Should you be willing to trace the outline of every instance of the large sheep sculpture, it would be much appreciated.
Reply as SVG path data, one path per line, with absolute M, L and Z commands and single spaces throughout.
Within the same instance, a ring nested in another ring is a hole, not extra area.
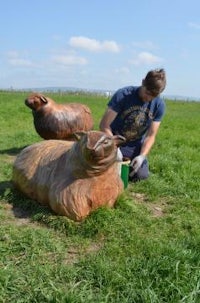
M 58 104 L 53 100 L 39 93 L 32 93 L 26 98 L 25 103 L 32 111 L 34 123 L 35 128 L 38 134 L 44 139 L 50 139 L 73 140 L 73 135 L 75 132 L 92 130 L 93 126 L 93 120 L 90 108 L 84 104 L 78 103 Z
M 122 192 L 124 187 L 118 171 L 118 165 L 116 161 L 117 151 L 117 146 L 124 142 L 124 138 L 120 136 L 109 136 L 100 131 L 89 131 L 89 132 L 78 134 L 78 141 L 50 140 L 45 140 L 27 147 L 21 151 L 14 162 L 13 171 L 13 181 L 16 188 L 32 199 L 36 200 L 42 204 L 47 205 L 56 213 L 67 217 L 75 221 L 81 221 L 94 210 L 101 206 L 105 206 L 112 207 L 115 203 L 117 198 Z

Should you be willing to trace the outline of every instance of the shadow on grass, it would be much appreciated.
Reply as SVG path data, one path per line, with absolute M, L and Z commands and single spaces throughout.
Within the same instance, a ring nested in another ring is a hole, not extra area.
M 11 205 L 11 210 L 15 218 L 22 219 L 29 219 L 30 221 L 39 223 L 47 227 L 47 228 L 51 228 L 64 234 L 67 236 L 78 236 L 82 238 L 88 238 L 90 239 L 98 237 L 98 235 L 105 235 L 110 233 L 111 226 L 110 222 L 119 221 L 118 215 L 121 218 L 126 212 L 130 213 L 130 209 L 129 205 L 124 204 L 125 198 L 122 197 L 116 207 L 111 209 L 106 207 L 102 207 L 90 214 L 87 218 L 80 222 L 76 222 L 70 219 L 65 216 L 60 216 L 56 214 L 48 207 L 46 207 L 31 199 L 27 197 L 15 189 L 13 185 L 12 181 L 6 181 L 4 182 L 0 182 L 0 197 L 1 203 L 7 203 Z
M 5 182 L 0 182 L 0 197 L 4 203 L 8 202 L 8 204 L 12 205 L 12 209 L 13 213 L 16 218 L 31 218 L 35 215 L 39 213 L 44 212 L 44 214 L 50 213 L 52 214 L 48 208 L 44 206 L 38 204 L 37 202 L 26 197 L 14 188 L 12 181 L 3 181 Z
M 26 147 L 28 146 L 24 146 L 19 148 L 15 147 L 9 149 L 1 150 L 0 149 L 0 154 L 7 154 L 11 156 L 15 156 L 22 150 Z
M 64 216 L 60 216 L 54 213 L 48 206 L 44 206 L 33 200 L 27 197 L 20 192 L 16 189 L 11 181 L 0 182 L 0 204 L 8 204 L 11 206 L 11 210 L 13 214 L 16 219 L 28 219 L 32 222 L 36 222 L 41 224 L 49 228 L 52 228 L 68 235 L 75 235 L 79 234 L 80 226 L 79 222 L 75 222 Z M 83 234 L 85 234 L 84 229 L 83 230 Z

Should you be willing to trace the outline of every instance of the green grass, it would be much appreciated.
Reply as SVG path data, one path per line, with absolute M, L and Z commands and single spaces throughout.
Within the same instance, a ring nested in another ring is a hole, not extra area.
M 100 208 L 81 223 L 76 223 L 64 217 L 57 216 L 49 210 L 28 199 L 13 189 L 11 181 L 13 159 L 24 146 L 41 140 L 34 130 L 31 112 L 23 103 L 27 93 L 19 92 L 0 92 L 0 221 L 0 303 L 56 302 L 63 303 L 165 303 L 200 303 L 200 206 L 199 183 L 200 171 L 199 156 L 200 152 L 199 141 L 199 133 L 200 129 L 199 118 L 200 103 L 167 100 L 167 112 L 163 121 L 155 144 L 149 157 L 151 174 L 148 180 L 134 184 L 130 184 L 112 209 Z M 108 99 L 90 94 L 49 94 L 58 102 L 80 102 L 90 105 L 95 121 L 95 128 L 98 129 L 99 121 L 106 107 Z

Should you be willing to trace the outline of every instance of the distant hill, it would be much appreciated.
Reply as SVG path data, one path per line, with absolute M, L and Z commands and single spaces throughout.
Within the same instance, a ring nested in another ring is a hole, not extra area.
M 111 95 L 115 92 L 110 90 L 96 89 L 89 89 L 74 87 L 39 87 L 41 88 L 35 87 L 37 88 L 32 88 L 22 89 L 24 92 L 24 90 L 27 91 L 50 92 L 81 92 L 101 94 Z
M 84 92 L 89 93 L 102 94 L 108 96 L 108 97 L 112 95 L 115 91 L 111 90 L 97 89 L 89 89 L 74 87 L 45 87 L 41 88 L 35 88 L 27 89 L 33 91 L 52 92 Z M 163 95 L 164 98 L 167 99 L 179 101 L 200 101 L 200 98 L 189 97 L 185 96 L 175 95 Z
M 200 98 L 191 97 L 176 95 L 164 95 L 163 97 L 166 99 L 178 101 L 189 101 L 187 102 L 192 101 L 199 102 L 200 100 Z
M 31 91 L 40 92 L 47 92 L 45 93 L 52 92 L 61 92 L 59 93 L 66 92 L 70 92 L 74 93 L 77 92 L 91 93 L 97 94 L 104 95 L 108 97 L 112 96 L 115 91 L 111 90 L 97 89 L 89 89 L 74 87 L 60 87 L 54 86 L 56 87 L 36 87 L 21 89 L 16 89 L 12 88 L 8 89 L 3 89 L 1 90 L 8 91 L 26 91 L 33 92 Z M 190 97 L 186 96 L 174 95 L 161 95 L 166 99 L 178 101 L 193 101 L 200 102 L 200 98 Z

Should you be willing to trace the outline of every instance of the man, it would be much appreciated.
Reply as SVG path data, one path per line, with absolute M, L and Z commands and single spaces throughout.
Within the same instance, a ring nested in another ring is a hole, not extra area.
M 166 75 L 164 69 L 156 69 L 148 72 L 146 76 L 142 81 L 142 86 L 128 86 L 118 90 L 116 92 L 108 103 L 108 107 L 100 123 L 100 130 L 112 135 L 120 134 L 126 138 L 126 142 L 120 147 L 118 155 L 122 154 L 122 158 L 131 160 L 130 169 L 129 180 L 134 182 L 140 180 L 148 178 L 149 172 L 147 157 L 154 143 L 163 116 L 165 111 L 165 105 L 164 100 L 160 97 L 160 93 L 165 89 L 166 83 Z

